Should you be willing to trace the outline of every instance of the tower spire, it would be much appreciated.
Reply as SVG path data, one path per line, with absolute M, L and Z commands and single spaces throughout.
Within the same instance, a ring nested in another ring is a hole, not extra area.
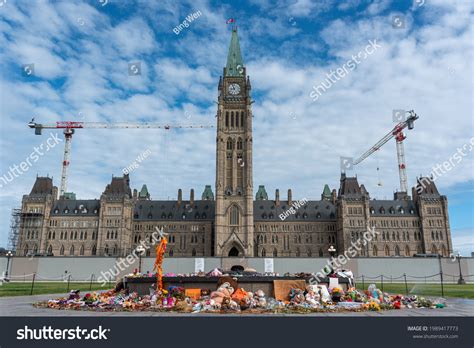
M 229 49 L 227 58 L 226 71 L 225 76 L 244 76 L 244 69 L 243 60 L 241 54 L 239 41 L 237 31 L 237 27 L 233 25 L 232 31 L 232 35 Z

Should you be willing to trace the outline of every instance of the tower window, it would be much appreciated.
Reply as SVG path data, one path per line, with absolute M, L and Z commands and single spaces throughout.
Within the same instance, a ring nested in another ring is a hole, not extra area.
M 231 115 L 231 126 L 233 129 L 234 125 L 234 113 L 232 110 Z
M 244 112 L 241 112 L 241 127 L 244 127 Z
M 227 110 L 225 117 L 225 127 L 229 127 L 229 113 Z
M 234 226 L 239 224 L 239 212 L 238 207 L 234 206 L 232 206 L 230 212 L 230 225 L 234 225 Z

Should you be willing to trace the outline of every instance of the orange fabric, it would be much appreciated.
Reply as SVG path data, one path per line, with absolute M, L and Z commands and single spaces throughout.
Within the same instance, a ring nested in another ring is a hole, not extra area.
M 162 276 L 162 266 L 164 255 L 166 251 L 167 240 L 163 237 L 160 241 L 160 242 L 156 248 L 156 256 L 153 270 L 157 270 L 157 290 L 161 290 L 163 289 Z
M 231 296 L 234 301 L 239 301 L 247 297 L 247 293 L 244 289 L 240 288 L 238 288 Z
M 195 300 L 199 299 L 201 296 L 201 289 L 185 289 L 185 296 Z

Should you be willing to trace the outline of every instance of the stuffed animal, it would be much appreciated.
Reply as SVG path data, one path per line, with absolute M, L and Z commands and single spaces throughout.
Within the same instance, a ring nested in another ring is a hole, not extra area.
M 324 303 L 330 302 L 331 301 L 331 297 L 327 288 L 325 285 L 317 285 L 319 292 L 321 300 Z
M 217 305 L 219 308 L 223 305 L 225 301 L 229 303 L 232 293 L 233 295 L 234 290 L 230 285 L 230 283 L 226 282 L 225 282 L 215 291 L 211 293 L 211 300 L 213 300 L 213 305 Z
M 255 294 L 254 298 L 255 298 L 257 302 L 257 306 L 260 307 L 266 307 L 267 303 L 265 296 L 265 293 L 263 292 L 264 291 L 260 289 L 256 291 Z

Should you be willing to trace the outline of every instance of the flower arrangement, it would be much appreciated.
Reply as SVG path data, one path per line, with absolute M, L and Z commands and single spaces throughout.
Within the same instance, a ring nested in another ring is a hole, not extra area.
M 377 302 L 373 301 L 371 301 L 368 306 L 368 310 L 374 311 L 378 311 L 380 310 L 380 306 Z

